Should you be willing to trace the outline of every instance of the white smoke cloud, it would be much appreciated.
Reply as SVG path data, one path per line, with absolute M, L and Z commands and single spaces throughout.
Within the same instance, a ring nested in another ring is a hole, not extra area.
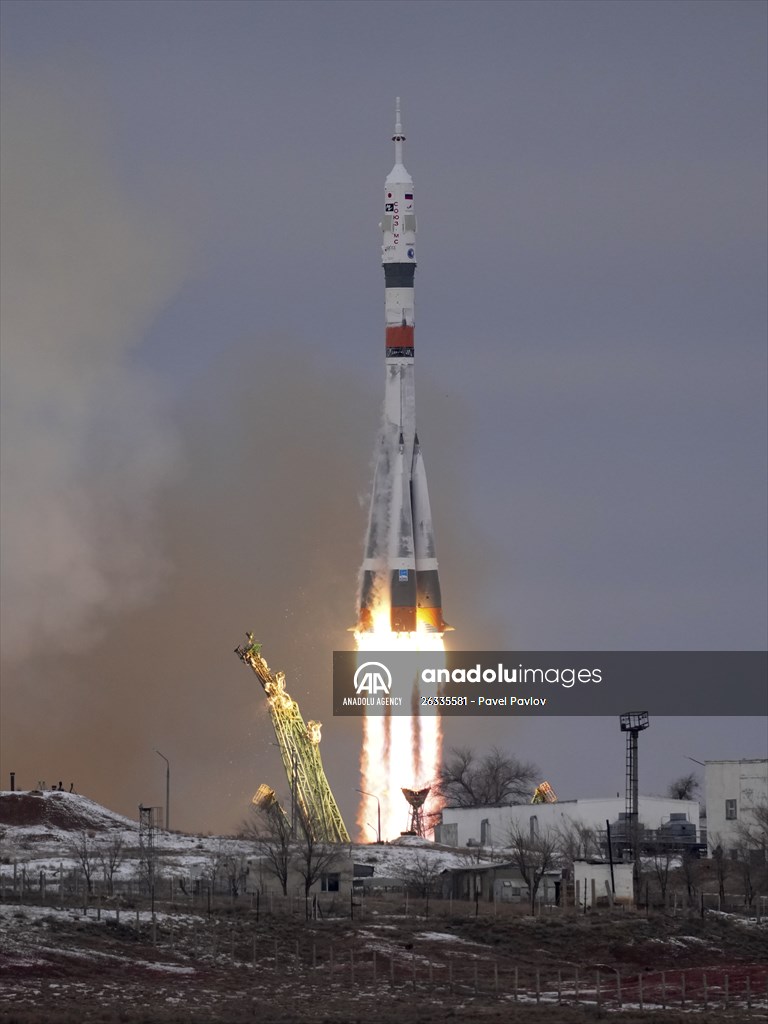
M 97 636 L 108 615 L 150 597 L 167 571 L 153 541 L 153 508 L 159 486 L 171 473 L 179 455 L 175 438 L 162 413 L 160 392 L 152 375 L 137 366 L 134 354 L 154 316 L 180 283 L 183 267 L 180 240 L 124 195 L 109 159 L 103 109 L 83 83 L 43 76 L 22 77 L 6 71 L 2 88 L 2 257 L 0 261 L 2 296 L 2 429 L 0 433 L 2 542 L 2 654 L 13 661 L 24 657 L 42 642 L 66 651 L 81 649 Z

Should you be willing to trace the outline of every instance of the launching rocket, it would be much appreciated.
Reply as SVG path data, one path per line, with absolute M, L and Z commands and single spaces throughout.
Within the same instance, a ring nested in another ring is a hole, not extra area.
M 414 368 L 414 291 L 416 224 L 413 180 L 403 164 L 403 135 L 399 97 L 396 102 L 395 145 L 395 164 L 385 181 L 383 217 L 380 226 L 382 233 L 382 261 L 385 274 L 385 353 L 386 375 L 384 410 L 376 463 L 362 573 L 358 628 L 359 632 L 371 632 L 376 608 L 389 607 L 391 632 L 408 633 L 424 630 L 441 633 L 448 628 L 443 620 L 438 568 L 424 460 L 416 428 Z

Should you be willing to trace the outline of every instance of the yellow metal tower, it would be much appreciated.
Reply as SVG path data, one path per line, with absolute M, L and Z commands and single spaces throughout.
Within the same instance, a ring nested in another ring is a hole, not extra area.
M 253 633 L 246 633 L 248 643 L 235 648 L 235 652 L 256 674 L 266 694 L 271 718 L 287 777 L 291 788 L 293 814 L 291 823 L 294 833 L 296 828 L 295 816 L 299 817 L 302 827 L 309 832 L 314 840 L 337 843 L 349 842 L 350 838 L 323 769 L 319 748 L 321 736 L 321 723 L 314 721 L 304 722 L 297 702 L 291 698 L 285 687 L 285 674 L 281 671 L 272 674 L 267 663 L 260 653 L 261 645 L 253 640 Z

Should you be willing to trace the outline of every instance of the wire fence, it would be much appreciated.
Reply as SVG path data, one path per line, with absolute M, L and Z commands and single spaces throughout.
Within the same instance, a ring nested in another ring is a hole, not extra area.
M 337 942 L 315 934 L 289 941 L 272 935 L 255 911 L 221 915 L 220 911 L 198 916 L 145 907 L 127 908 L 120 899 L 109 906 L 100 903 L 71 911 L 110 927 L 114 938 L 154 956 L 162 954 L 184 963 L 252 970 L 296 979 L 319 990 L 403 990 L 426 994 L 481 997 L 525 1004 L 589 1006 L 607 1010 L 632 1008 L 637 1011 L 726 1009 L 762 1012 L 768 1009 L 768 966 L 764 963 L 657 971 L 624 971 L 605 965 L 589 969 L 570 967 L 554 969 L 550 963 L 515 962 L 513 958 L 435 941 L 428 932 L 418 936 L 420 942 L 404 942 L 402 936 L 392 939 L 360 929 Z M 22 924 L 34 904 L 18 904 L 14 914 Z

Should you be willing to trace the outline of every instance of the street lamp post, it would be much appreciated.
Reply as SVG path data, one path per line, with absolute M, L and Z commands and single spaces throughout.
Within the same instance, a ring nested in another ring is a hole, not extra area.
M 166 809 L 165 822 L 166 830 L 170 832 L 169 817 L 170 780 L 170 763 L 167 757 L 158 750 L 156 748 L 155 751 L 166 763 Z
M 381 843 L 381 812 L 380 799 L 374 794 L 369 793 L 360 789 L 356 789 L 357 792 L 375 799 L 377 803 L 377 843 Z

